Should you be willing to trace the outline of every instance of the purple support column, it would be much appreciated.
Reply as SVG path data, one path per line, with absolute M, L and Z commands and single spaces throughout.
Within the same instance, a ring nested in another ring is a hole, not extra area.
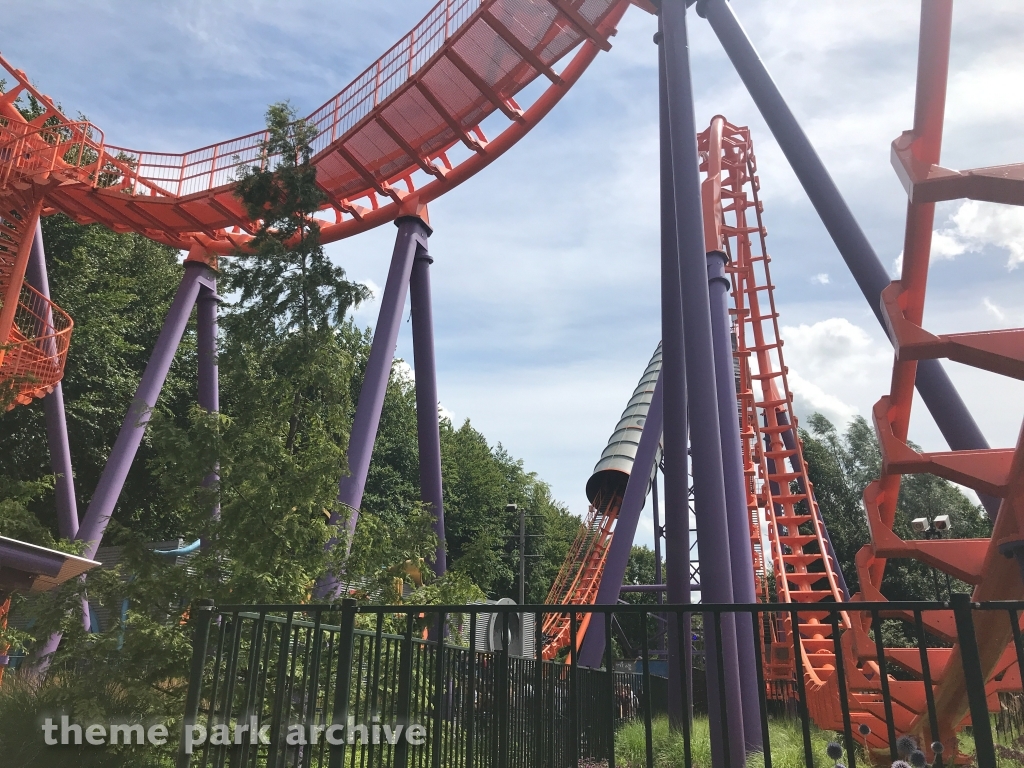
M 676 221 L 685 344 L 687 391 L 703 602 L 733 603 L 732 575 L 711 322 L 695 122 L 687 36 L 685 3 L 681 0 L 667 0 L 661 10 L 672 151 L 672 175 L 676 207 Z M 745 765 L 744 724 L 734 615 L 721 615 L 721 632 L 716 638 L 710 616 L 705 616 L 704 626 L 712 755 L 715 768 L 732 768 Z M 720 642 L 723 662 L 720 669 L 713 650 Z M 727 732 L 722 733 L 721 707 L 726 714 Z M 719 697 L 720 674 L 724 679 L 724 701 Z
M 655 584 L 664 584 L 662 568 L 662 549 L 661 545 L 662 531 L 660 519 L 657 461 L 651 488 L 652 506 L 652 514 L 654 533 L 653 545 L 655 561 Z M 664 603 L 664 593 L 658 592 L 657 599 L 659 605 Z
M 660 258 L 661 276 L 660 292 L 662 335 L 662 380 L 665 390 L 663 427 L 665 552 L 668 573 L 666 597 L 669 605 L 689 604 L 692 598 L 690 584 L 690 529 L 686 361 L 683 333 L 683 319 L 672 164 L 672 147 L 663 39 L 663 34 L 660 30 L 656 38 L 659 43 L 660 222 L 661 226 Z M 679 637 L 680 628 L 672 615 L 667 627 L 669 691 L 682 691 L 684 680 L 683 670 L 692 670 L 692 642 L 691 623 L 688 616 L 681 622 L 683 637 Z M 684 720 L 692 722 L 692 677 L 687 684 L 686 700 L 689 704 L 684 713 L 681 696 L 669 695 L 668 706 L 670 725 L 681 730 Z
M 92 559 L 100 543 L 142 439 L 153 408 L 156 403 L 201 287 L 213 279 L 210 268 L 199 262 L 186 262 L 184 275 L 170 308 L 134 398 L 123 423 L 80 528 L 77 539 L 88 543 L 83 556 Z
M 173 300 L 155 346 L 104 469 L 76 539 L 87 543 L 83 556 L 89 559 L 94 558 L 142 439 L 153 408 L 156 403 L 201 287 L 209 287 L 213 278 L 211 270 L 202 262 L 186 262 L 184 275 Z M 46 644 L 36 652 L 36 673 L 41 674 L 49 664 L 49 659 L 59 646 L 61 635 L 57 634 L 50 637 Z M 83 600 L 83 622 L 87 631 L 92 627 L 88 602 Z
M 355 529 L 386 392 L 390 377 L 404 305 L 417 248 L 427 249 L 431 229 L 424 220 L 416 216 L 403 216 L 395 221 L 398 232 L 368 361 L 358 401 L 348 448 L 348 474 L 340 478 L 338 500 L 345 510 L 332 516 L 331 523 L 338 524 L 342 513 L 347 515 L 346 547 L 350 547 Z M 337 577 L 325 574 L 317 583 L 313 593 L 321 600 L 333 596 L 338 587 Z M 333 547 L 337 542 L 333 538 L 326 546 Z
M 446 557 L 438 405 L 429 266 L 433 261 L 425 246 L 418 246 L 410 278 L 410 296 L 414 355 L 420 486 L 421 500 L 430 506 L 435 517 L 434 528 L 438 541 L 434 562 L 431 564 L 436 575 L 441 577 L 446 571 Z
M 727 255 L 719 250 L 706 254 L 714 351 L 714 360 L 729 536 L 734 600 L 738 603 L 752 604 L 758 602 L 755 588 L 750 540 L 751 532 L 741 448 L 740 428 L 729 310 L 731 283 L 726 274 Z M 760 644 L 755 641 L 753 618 L 749 613 L 735 616 L 741 688 L 744 692 L 756 691 L 759 687 L 754 653 L 760 653 Z M 759 697 L 748 695 L 742 698 L 747 752 L 762 749 L 761 730 L 753 725 L 760 722 Z
M 595 602 L 598 605 L 616 605 L 635 538 L 636 529 L 641 511 L 644 505 L 662 434 L 664 368 L 656 383 L 624 494 Z M 580 654 L 580 666 L 596 668 L 601 666 L 605 647 L 605 626 L 603 621 L 592 621 L 588 626 Z
M 55 498 L 59 535 L 65 539 L 74 539 L 78 531 L 79 524 L 62 386 L 59 381 L 43 401 L 47 437 L 52 469 L 55 476 Z M 49 284 L 41 226 L 37 224 L 26 274 L 27 281 L 46 298 L 50 298 Z M 44 319 L 47 324 L 52 324 L 52 319 L 48 317 Z
M 879 322 L 885 331 L 879 293 L 890 284 L 890 276 L 874 251 L 821 160 L 793 115 L 730 6 L 725 0 L 699 0 L 697 12 L 707 19 L 789 162 Z M 988 443 L 938 360 L 920 360 L 918 364 L 916 382 L 917 389 L 948 444 L 954 450 L 988 449 Z M 992 519 L 998 512 L 1000 499 L 978 494 Z
M 218 330 L 217 321 L 219 298 L 216 291 L 216 279 L 212 277 L 201 287 L 196 304 L 197 326 L 198 381 L 198 405 L 209 413 L 219 413 L 219 381 L 217 357 L 217 340 Z M 206 488 L 219 484 L 219 465 L 215 465 L 212 472 L 204 478 L 203 484 Z M 210 512 L 213 519 L 220 519 L 220 505 L 218 501 Z

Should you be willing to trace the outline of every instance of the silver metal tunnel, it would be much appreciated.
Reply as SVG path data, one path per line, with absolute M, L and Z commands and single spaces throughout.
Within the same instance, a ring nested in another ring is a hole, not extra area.
M 647 417 L 656 384 L 662 365 L 662 345 L 660 341 L 658 346 L 625 409 L 586 485 L 587 498 L 593 503 L 600 488 L 620 486 L 624 490 L 633 466 L 639 442 Z M 659 445 L 659 462 L 661 449 Z

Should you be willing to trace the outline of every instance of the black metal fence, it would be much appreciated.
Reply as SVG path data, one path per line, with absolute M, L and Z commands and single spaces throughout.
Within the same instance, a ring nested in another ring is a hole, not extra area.
M 637 672 L 619 672 L 614 643 L 606 643 L 601 670 L 579 667 L 572 651 L 558 661 L 540 661 L 543 639 L 538 632 L 532 658 L 517 657 L 504 650 L 485 652 L 469 647 L 478 623 L 496 616 L 507 629 L 513 611 L 536 612 L 538 628 L 545 613 L 566 611 L 548 606 L 359 606 L 349 603 L 331 606 L 198 606 L 195 612 L 196 638 L 178 768 L 573 768 L 590 763 L 616 768 L 616 735 L 626 723 L 637 722 L 646 742 L 639 755 L 623 763 L 654 765 L 653 722 L 674 704 L 680 713 L 693 709 L 695 669 L 691 663 L 682 664 L 683 685 L 671 692 L 666 678 L 651 674 L 651 650 L 644 641 Z M 949 743 L 952 734 L 940 733 L 932 687 L 939 670 L 929 670 L 929 651 L 951 643 L 926 631 L 930 613 L 950 614 L 951 605 L 938 603 L 812 605 L 573 607 L 572 629 L 587 614 L 606 624 L 606 637 L 611 637 L 612 615 L 658 613 L 676 623 L 682 656 L 695 638 L 691 626 L 720 626 L 723 616 L 754 614 L 791 627 L 802 627 L 809 617 L 834 630 L 828 644 L 836 659 L 836 679 L 842 722 L 835 735 L 848 768 L 866 760 L 865 736 L 846 698 L 861 683 L 846 679 L 840 635 L 842 614 L 866 616 L 877 644 L 880 681 L 878 708 L 893 761 L 908 717 L 903 704 L 894 702 L 890 688 L 915 676 L 893 663 L 881 643 L 897 641 L 920 654 L 928 733 L 933 740 Z M 981 611 L 1005 612 L 1012 627 L 1018 662 L 1024 662 L 1019 613 L 1024 603 L 973 605 L 957 595 L 952 607 L 972 719 L 977 766 L 996 766 L 996 753 L 972 620 Z M 778 680 L 757 655 L 758 691 L 744 691 L 759 698 L 765 766 L 772 766 L 772 723 L 788 717 L 803 737 L 803 766 L 824 765 L 824 756 L 814 747 L 804 675 Z M 691 765 L 691 724 L 682 719 L 683 764 Z M 772 638 L 788 645 L 799 660 L 800 642 L 792 632 Z M 883 631 L 882 626 L 899 612 L 903 623 Z M 929 755 L 929 764 L 942 765 L 942 753 Z

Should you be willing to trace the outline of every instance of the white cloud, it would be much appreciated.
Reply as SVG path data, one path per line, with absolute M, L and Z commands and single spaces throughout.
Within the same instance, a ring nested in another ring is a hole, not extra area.
M 1008 251 L 1007 269 L 1014 270 L 1024 262 L 1024 210 L 1017 207 L 969 200 L 960 204 L 957 210 L 948 217 L 946 225 L 933 231 L 931 258 L 936 261 L 951 260 L 967 252 L 976 253 L 987 247 L 997 247 Z M 897 260 L 897 268 L 902 268 L 902 252 Z
M 956 233 L 949 230 L 937 230 L 933 232 L 931 247 L 931 258 L 934 260 L 951 260 L 967 251 L 969 246 L 959 238 Z
M 894 261 L 892 267 L 892 274 L 895 279 L 899 279 L 901 275 L 903 266 L 904 252 L 901 250 L 899 254 Z
M 819 273 L 810 277 L 810 281 L 821 285 L 826 285 L 830 283 L 830 278 L 828 273 Z
M 998 320 L 1002 321 L 1006 319 L 1006 314 L 1004 310 L 987 297 L 984 297 L 982 303 L 986 310 Z
M 798 416 L 805 417 L 818 410 L 839 425 L 843 425 L 859 413 L 865 415 L 870 405 L 884 390 L 892 355 L 883 342 L 878 342 L 862 328 L 840 316 L 808 324 L 782 327 L 781 334 L 785 341 L 784 352 L 790 370 L 788 378 Z

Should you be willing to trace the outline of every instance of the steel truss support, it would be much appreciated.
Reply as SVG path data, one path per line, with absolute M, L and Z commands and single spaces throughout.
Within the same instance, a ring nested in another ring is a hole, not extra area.
M 63 393 L 61 382 L 57 382 L 52 391 L 43 400 L 45 421 L 51 465 L 55 478 L 55 504 L 57 513 L 58 531 L 61 538 L 74 539 L 78 533 L 79 523 Z M 41 226 L 37 223 L 29 262 L 27 266 L 26 281 L 48 300 L 50 296 L 47 267 Z
M 734 603 L 733 584 L 715 368 L 713 337 L 703 227 L 703 215 L 687 35 L 685 3 L 678 0 L 662 4 L 661 17 L 664 65 L 671 144 L 672 172 L 686 364 L 687 398 L 702 579 L 702 601 Z M 720 636 L 713 625 L 703 627 L 710 648 L 721 643 L 721 660 L 705 657 L 713 764 L 717 767 L 745 765 L 746 746 L 735 619 L 727 614 L 721 616 Z
M 890 284 L 890 277 L 860 227 L 831 177 L 785 101 L 731 7 L 725 0 L 700 0 L 697 5 L 698 14 L 707 19 L 777 141 L 883 329 L 886 325 L 881 305 L 881 293 Z M 988 443 L 938 360 L 920 360 L 917 366 L 916 388 L 948 444 L 955 450 L 988 449 Z M 999 499 L 986 494 L 978 494 L 992 518 L 998 513 Z

